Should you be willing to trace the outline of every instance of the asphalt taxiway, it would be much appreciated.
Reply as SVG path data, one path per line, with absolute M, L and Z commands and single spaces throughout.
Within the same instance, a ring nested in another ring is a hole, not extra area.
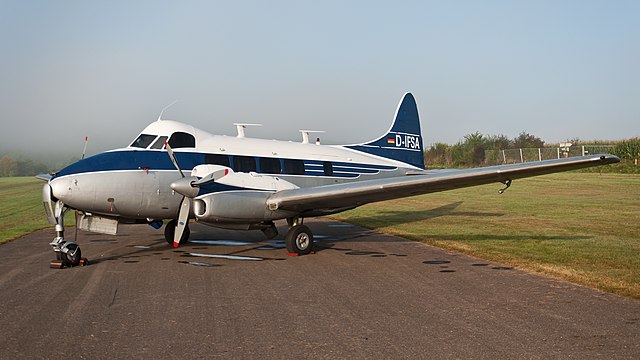
M 118 237 L 80 232 L 78 240 L 90 266 L 58 270 L 48 268 L 53 255 L 47 243 L 55 236 L 52 230 L 39 231 L 0 246 L 0 359 L 29 358 L 322 358 L 640 358 L 640 301 L 609 295 L 588 288 L 527 273 L 493 263 L 333 221 L 321 219 L 305 222 L 316 234 L 317 253 L 299 257 L 287 257 L 281 241 L 265 241 L 261 233 L 228 231 L 192 224 L 192 242 L 175 250 L 165 243 L 161 232 L 144 225 L 121 226 Z

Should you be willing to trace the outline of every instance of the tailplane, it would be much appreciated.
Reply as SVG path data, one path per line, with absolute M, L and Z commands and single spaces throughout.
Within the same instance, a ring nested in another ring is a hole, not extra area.
M 423 144 L 417 107 L 414 97 L 411 93 L 406 93 L 403 97 L 396 112 L 395 118 L 388 132 L 383 136 L 370 142 L 363 144 L 347 146 L 348 148 L 383 157 L 399 161 L 424 169 L 424 159 Z

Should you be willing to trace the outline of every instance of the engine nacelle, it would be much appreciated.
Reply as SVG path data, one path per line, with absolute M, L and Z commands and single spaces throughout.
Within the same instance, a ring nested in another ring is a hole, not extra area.
M 286 218 L 298 215 L 294 212 L 281 210 L 269 210 L 265 200 L 273 193 L 269 191 L 249 190 L 237 190 L 210 194 L 197 197 L 194 201 L 193 211 L 197 219 L 201 221 L 214 224 L 218 222 L 223 223 L 256 223 Z

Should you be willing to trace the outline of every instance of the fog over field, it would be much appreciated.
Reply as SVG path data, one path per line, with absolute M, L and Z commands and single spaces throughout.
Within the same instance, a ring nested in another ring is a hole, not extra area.
M 66 157 L 81 155 L 85 135 L 89 137 L 88 154 L 126 145 L 169 103 L 180 100 L 165 112 L 165 118 L 183 121 L 213 133 L 234 135 L 233 122 L 263 123 L 263 128 L 249 129 L 248 136 L 299 140 L 299 129 L 325 130 L 323 143 L 353 143 L 369 140 L 386 132 L 403 92 L 412 91 L 418 102 L 426 145 L 437 142 L 454 143 L 467 133 L 504 134 L 511 138 L 525 130 L 551 143 L 571 139 L 618 139 L 640 136 L 640 21 L 640 1 L 436 2 L 346 2 L 254 1 L 224 2 L 160 2 L 2 1 L 0 5 L 0 152 L 9 150 Z

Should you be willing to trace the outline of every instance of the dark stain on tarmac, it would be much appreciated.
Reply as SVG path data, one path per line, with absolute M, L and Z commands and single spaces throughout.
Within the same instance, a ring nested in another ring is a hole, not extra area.
M 375 251 L 350 251 L 344 254 L 349 255 L 364 256 L 369 255 L 383 255 L 383 253 Z
M 502 266 L 494 266 L 496 267 L 492 267 L 492 269 L 497 270 L 510 270 L 514 269 L 512 267 Z
M 470 266 L 480 267 L 489 266 L 489 264 L 485 263 L 475 263 Z
M 428 261 L 423 261 L 424 264 L 430 264 L 434 265 L 449 264 L 450 262 L 451 261 L 443 260 L 426 260 Z

